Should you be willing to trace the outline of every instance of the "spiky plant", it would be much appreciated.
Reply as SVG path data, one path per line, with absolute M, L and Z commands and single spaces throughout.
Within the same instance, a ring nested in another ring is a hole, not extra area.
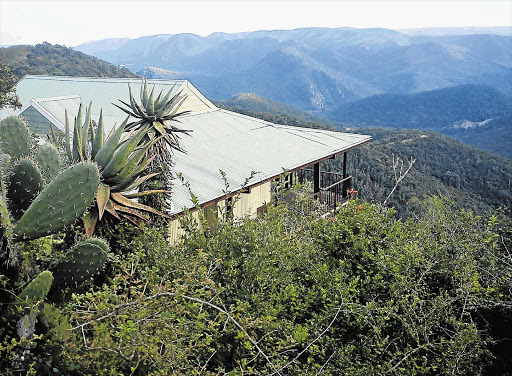
M 70 161 L 93 161 L 98 165 L 101 175 L 101 181 L 96 196 L 95 205 L 83 218 L 85 228 L 88 235 L 92 235 L 97 222 L 102 220 L 104 214 L 108 213 L 119 220 L 121 216 L 140 226 L 140 221 L 149 221 L 149 217 L 144 212 L 166 218 L 167 216 L 154 208 L 137 202 L 134 198 L 160 193 L 165 193 L 165 190 L 159 190 L 137 191 L 142 183 L 159 175 L 155 173 L 145 175 L 145 171 L 156 156 L 148 156 L 150 148 L 161 138 L 151 138 L 146 137 L 149 131 L 148 127 L 141 127 L 127 132 L 128 117 L 117 129 L 113 128 L 109 136 L 105 139 L 103 115 L 101 111 L 96 131 L 94 131 L 91 122 L 91 104 L 86 110 L 85 120 L 82 122 L 82 106 L 79 107 L 79 111 L 74 123 L 74 129 L 72 139 L 71 137 L 68 117 L 66 112 L 66 152 Z
M 0 314 L 3 324 L 0 328 L 0 335 L 16 333 L 21 342 L 15 344 L 10 363 L 17 373 L 25 373 L 31 349 L 23 339 L 30 339 L 35 334 L 37 317 L 41 312 L 41 304 L 47 297 L 54 280 L 51 270 L 39 271 L 44 265 L 39 263 L 37 255 L 41 250 L 33 240 L 58 233 L 74 223 L 86 211 L 93 201 L 99 185 L 99 172 L 96 164 L 86 161 L 75 163 L 62 171 L 57 151 L 47 145 L 41 145 L 34 157 L 31 151 L 33 145 L 28 126 L 24 120 L 18 117 L 10 117 L 0 121 L 0 271 L 3 287 L 0 291 Z M 62 260 L 55 260 L 56 265 L 67 265 L 66 272 L 83 281 L 93 276 L 105 266 L 108 247 L 104 240 L 97 239 L 89 239 L 85 245 L 78 244 L 69 252 L 75 261 L 72 265 L 62 264 Z M 86 246 L 90 248 L 91 242 L 95 248 L 95 260 L 84 256 L 82 250 Z M 14 293 L 22 282 L 26 282 L 22 291 L 18 294 Z M 56 313 L 56 309 L 48 306 L 45 312 Z
M 175 85 L 163 96 L 163 89 L 155 98 L 155 88 L 153 87 L 150 92 L 146 79 L 141 86 L 140 97 L 140 105 L 135 99 L 129 84 L 129 88 L 130 104 L 120 100 L 125 107 L 114 104 L 117 107 L 129 115 L 137 119 L 139 119 L 126 125 L 126 131 L 148 129 L 147 138 L 150 140 L 158 140 L 150 151 L 157 156 L 156 162 L 161 166 L 172 164 L 172 155 L 174 150 L 183 151 L 180 146 L 179 141 L 179 133 L 187 134 L 190 131 L 179 128 L 174 125 L 179 121 L 179 117 L 191 111 L 178 111 L 187 97 L 180 92 L 173 94 Z

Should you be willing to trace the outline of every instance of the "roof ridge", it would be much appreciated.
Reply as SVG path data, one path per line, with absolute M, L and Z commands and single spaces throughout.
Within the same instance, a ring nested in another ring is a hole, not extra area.
M 43 102 L 59 100 L 72 99 L 79 98 L 80 100 L 80 95 L 76 94 L 78 95 L 59 96 L 55 97 L 49 97 L 33 98 L 32 100 L 36 101 L 37 102 Z
M 114 78 L 104 77 L 93 77 L 71 76 L 62 76 L 40 75 L 27 75 L 22 78 L 25 79 L 39 79 L 43 80 L 66 81 L 85 82 L 92 81 L 109 83 L 116 82 L 122 83 L 129 82 L 142 82 L 143 78 L 142 77 L 138 78 L 118 77 Z M 148 83 L 154 82 L 163 85 L 173 85 L 177 82 L 185 83 L 183 82 L 190 82 L 185 79 L 160 79 L 150 78 L 152 79 L 147 79 Z

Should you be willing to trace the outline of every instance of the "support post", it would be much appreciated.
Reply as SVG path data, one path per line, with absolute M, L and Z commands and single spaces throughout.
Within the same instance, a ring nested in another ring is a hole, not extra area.
M 314 164 L 313 178 L 314 188 L 314 193 L 318 193 L 320 190 L 320 162 Z
M 344 152 L 343 155 L 343 179 L 346 179 L 348 175 L 347 174 L 347 152 Z M 345 197 L 347 196 L 347 191 L 350 187 L 349 188 L 350 183 L 348 180 L 344 180 L 343 185 L 343 187 L 342 196 Z

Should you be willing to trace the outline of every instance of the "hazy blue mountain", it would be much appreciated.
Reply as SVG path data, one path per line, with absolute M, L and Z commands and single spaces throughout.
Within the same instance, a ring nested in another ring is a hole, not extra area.
M 398 31 L 411 35 L 428 35 L 432 36 L 449 35 L 460 35 L 483 34 L 491 34 L 511 36 L 512 34 L 512 27 L 508 26 L 501 26 L 496 27 L 449 27 L 427 28 L 403 29 Z
M 512 103 L 510 99 L 492 87 L 480 85 L 463 85 L 454 87 L 405 95 L 395 94 L 382 94 L 366 98 L 340 106 L 325 114 L 330 118 L 335 118 L 347 124 L 380 126 L 398 128 L 412 128 L 438 131 L 444 128 L 453 128 L 455 123 L 466 120 L 473 122 L 480 122 L 490 118 L 500 117 L 512 113 Z
M 227 99 L 241 92 L 251 92 L 305 110 L 317 113 L 329 107 L 381 93 L 407 94 L 467 84 L 481 84 L 493 87 L 512 97 L 512 37 L 509 28 L 459 28 L 407 30 L 336 28 L 304 28 L 292 30 L 267 30 L 239 33 L 215 33 L 205 37 L 189 34 L 148 36 L 132 40 L 98 41 L 75 47 L 117 65 L 125 66 L 135 72 L 151 67 L 169 70 L 191 80 L 212 99 Z M 149 77 L 153 70 L 144 70 Z M 164 71 L 158 71 L 159 78 Z
M 348 125 L 363 126 L 378 126 L 390 128 L 405 128 L 410 129 L 433 130 L 448 135 L 466 143 L 480 148 L 512 159 L 512 100 L 492 87 L 480 85 L 462 85 L 454 87 L 411 94 L 383 94 L 369 97 L 347 104 L 342 105 L 324 114 L 328 118 Z
M 104 40 L 89 42 L 80 45 L 79 51 L 91 55 L 95 55 L 99 52 L 104 52 L 108 51 L 117 50 L 125 44 L 130 41 L 130 38 L 110 38 Z

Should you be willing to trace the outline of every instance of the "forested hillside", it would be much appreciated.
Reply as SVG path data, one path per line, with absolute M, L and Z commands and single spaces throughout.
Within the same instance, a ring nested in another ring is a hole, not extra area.
M 104 61 L 75 50 L 63 46 L 50 44 L 46 42 L 35 46 L 24 45 L 14 46 L 0 49 L 0 59 L 12 72 L 19 79 L 28 74 L 35 75 L 53 75 L 76 76 L 101 77 L 135 77 L 137 76 L 127 69 L 118 67 Z
M 410 95 L 385 94 L 369 97 L 333 108 L 326 113 L 327 117 L 349 125 L 418 129 L 440 131 L 457 126 L 457 123 L 465 120 L 473 122 L 477 122 L 512 114 L 512 100 L 493 88 L 481 85 L 462 85 L 438 90 L 426 91 Z

